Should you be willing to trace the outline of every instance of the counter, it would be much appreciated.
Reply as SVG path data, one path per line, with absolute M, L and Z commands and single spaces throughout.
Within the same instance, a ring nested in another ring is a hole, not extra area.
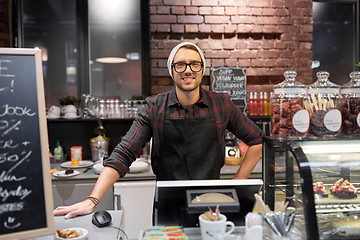
M 155 189 L 155 176 L 149 164 L 145 171 L 138 173 L 128 173 L 123 178 L 119 178 L 115 184 L 110 188 L 98 205 L 94 210 L 106 209 L 123 210 L 123 220 L 121 224 L 122 229 L 127 232 L 130 238 L 135 238 L 138 234 L 140 230 L 147 226 L 152 224 L 152 212 Z M 83 200 L 90 195 L 99 175 L 95 173 L 94 169 L 92 168 L 85 172 L 86 168 L 79 168 L 80 175 L 66 178 L 52 177 L 54 203 L 54 207 L 65 205 L 69 205 Z M 240 166 L 225 165 L 221 170 L 221 179 L 232 179 L 239 167 Z M 259 162 L 250 177 L 262 179 L 262 161 Z M 55 168 L 59 170 L 64 170 L 59 163 L 52 163 L 50 168 Z M 142 216 L 139 220 L 138 216 Z M 142 206 L 140 209 L 138 206 Z
M 55 226 L 55 230 L 61 230 L 75 227 L 84 228 L 88 230 L 87 240 L 110 239 L 119 239 L 120 233 L 120 229 L 115 229 L 120 227 L 123 211 L 109 211 L 112 218 L 112 225 L 104 228 L 100 228 L 92 224 L 92 214 L 80 216 L 78 217 L 66 220 L 65 221 L 64 216 L 55 216 L 54 219 Z M 57 239 L 54 233 L 53 235 L 50 235 L 34 238 L 34 240 L 52 240 Z
M 123 212 L 122 210 L 118 211 L 108 211 L 112 217 L 112 226 L 101 228 L 97 227 L 91 223 L 92 214 L 86 215 L 81 216 L 67 220 L 65 220 L 63 216 L 58 216 L 54 217 L 55 227 L 56 230 L 61 230 L 69 228 L 76 227 L 84 228 L 88 230 L 87 240 L 110 239 L 119 239 L 120 235 L 124 239 L 126 239 L 126 236 L 118 229 L 121 225 Z M 184 232 L 189 238 L 189 240 L 201 240 L 200 228 L 184 228 Z M 234 237 L 228 239 L 238 239 L 245 234 L 245 227 L 241 226 L 236 226 L 233 232 L 230 236 Z M 32 240 L 52 240 L 57 239 L 54 233 L 50 235 L 32 238 Z M 133 238 L 129 237 L 128 239 L 135 240 L 139 238 Z M 140 236 L 141 232 L 140 230 L 136 236 Z
M 52 182 L 65 181 L 96 181 L 99 175 L 95 173 L 94 169 L 92 168 L 85 172 L 86 168 L 75 169 L 81 172 L 79 175 L 73 177 L 65 178 L 52 177 Z M 126 174 L 123 178 L 119 178 L 118 181 L 125 181 L 148 180 L 155 180 L 155 176 L 151 168 L 150 163 L 148 167 L 145 171 L 138 173 L 130 173 Z M 221 170 L 221 179 L 227 179 L 232 178 L 235 174 L 239 167 L 239 165 L 225 165 Z M 262 161 L 260 160 L 254 169 L 250 177 L 251 178 L 257 178 L 262 179 Z M 60 171 L 65 169 L 60 166 L 60 163 L 51 163 L 51 168 L 53 169 L 55 168 Z

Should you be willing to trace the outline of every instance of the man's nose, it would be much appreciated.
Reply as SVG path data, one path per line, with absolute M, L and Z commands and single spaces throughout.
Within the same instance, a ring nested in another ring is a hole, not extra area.
M 186 65 L 184 73 L 190 73 L 191 75 L 192 71 L 190 67 L 190 65 Z

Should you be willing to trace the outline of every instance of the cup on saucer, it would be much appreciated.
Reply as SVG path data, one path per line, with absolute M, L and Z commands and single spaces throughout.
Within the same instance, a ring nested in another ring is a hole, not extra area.
M 69 104 L 71 105 L 66 105 L 62 107 L 62 112 L 65 116 L 66 113 L 73 112 L 77 113 L 77 107 L 76 109 L 75 105 Z
M 50 107 L 47 112 L 47 118 L 51 119 L 55 119 L 60 117 L 61 111 L 60 107 L 54 105 Z
M 65 112 L 64 117 L 65 118 L 77 118 L 78 117 L 76 112 Z

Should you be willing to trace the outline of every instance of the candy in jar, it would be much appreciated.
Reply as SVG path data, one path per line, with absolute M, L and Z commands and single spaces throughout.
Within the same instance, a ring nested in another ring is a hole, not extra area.
M 333 83 L 328 79 L 330 75 L 327 71 L 321 71 L 316 74 L 318 79 L 313 84 L 309 85 L 308 92 L 310 99 L 310 103 L 308 107 L 309 112 L 310 116 L 310 133 L 315 136 L 320 137 L 334 137 L 338 135 L 341 131 L 341 127 L 342 121 L 341 113 L 337 107 L 337 104 L 340 97 L 339 90 L 340 92 L 340 88 L 337 84 Z
M 342 134 L 350 136 L 360 135 L 360 71 L 355 71 L 350 73 L 350 78 L 351 80 L 347 83 L 341 86 L 340 89 L 341 98 L 338 105 L 342 115 Z
M 271 98 L 271 124 L 272 128 L 271 133 L 273 136 L 282 137 L 280 138 L 300 139 L 307 136 L 309 127 L 309 115 L 305 107 L 308 101 L 307 86 L 295 80 L 297 73 L 291 70 L 289 70 L 284 73 L 285 80 L 279 84 L 274 86 L 274 93 Z

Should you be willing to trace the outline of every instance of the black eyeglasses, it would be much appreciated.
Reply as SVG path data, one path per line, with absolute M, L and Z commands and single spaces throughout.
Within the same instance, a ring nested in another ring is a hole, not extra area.
M 181 73 L 185 72 L 185 71 L 188 65 L 190 67 L 191 71 L 196 72 L 198 72 L 202 70 L 203 66 L 203 62 L 195 62 L 187 63 L 179 62 L 177 63 L 173 63 L 172 66 L 175 70 L 177 73 Z

